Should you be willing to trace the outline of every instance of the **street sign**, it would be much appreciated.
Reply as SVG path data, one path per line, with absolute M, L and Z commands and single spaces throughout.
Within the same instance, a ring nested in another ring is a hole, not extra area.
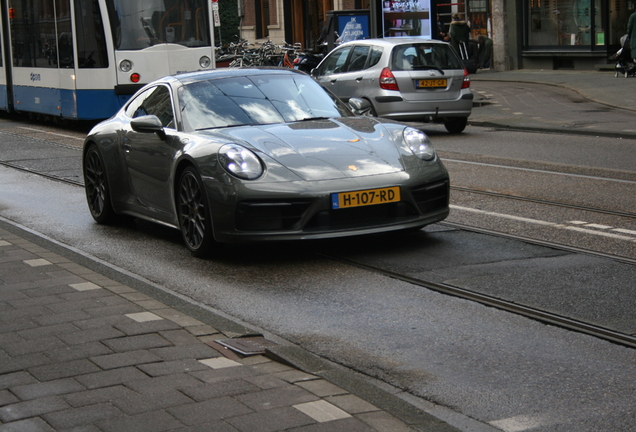
M 212 0 L 212 9 L 213 15 L 214 27 L 219 27 L 221 26 L 220 21 L 219 11 L 218 0 Z

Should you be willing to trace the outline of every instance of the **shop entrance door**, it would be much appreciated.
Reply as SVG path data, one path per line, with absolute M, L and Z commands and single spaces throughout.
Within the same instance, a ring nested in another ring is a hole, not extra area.
M 310 49 L 316 49 L 316 45 L 326 18 L 326 12 L 333 9 L 333 0 L 290 0 L 291 9 L 290 18 L 290 24 L 286 24 L 287 28 L 286 35 L 292 40 L 287 40 L 288 44 L 301 43 L 303 50 Z

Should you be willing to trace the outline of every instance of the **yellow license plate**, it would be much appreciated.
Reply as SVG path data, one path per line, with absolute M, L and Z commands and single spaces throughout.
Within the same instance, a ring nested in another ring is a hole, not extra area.
M 332 209 L 338 209 L 388 203 L 400 201 L 400 187 L 386 187 L 388 188 L 383 188 L 349 192 L 337 193 L 332 194 Z
M 444 87 L 444 89 L 447 85 L 447 80 L 445 79 L 428 79 L 424 80 L 419 80 L 418 83 L 418 88 L 439 88 Z

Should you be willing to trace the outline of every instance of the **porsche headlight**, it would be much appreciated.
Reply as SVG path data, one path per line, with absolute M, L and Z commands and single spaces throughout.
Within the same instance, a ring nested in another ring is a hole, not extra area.
M 403 136 L 406 143 L 415 155 L 426 161 L 431 161 L 435 159 L 436 155 L 435 151 L 427 135 L 422 131 L 412 128 L 406 128 L 403 133 Z
M 253 180 L 261 176 L 264 170 L 261 161 L 253 152 L 242 146 L 235 144 L 225 144 L 219 151 L 219 160 L 223 167 L 230 173 L 241 179 L 249 180 Z

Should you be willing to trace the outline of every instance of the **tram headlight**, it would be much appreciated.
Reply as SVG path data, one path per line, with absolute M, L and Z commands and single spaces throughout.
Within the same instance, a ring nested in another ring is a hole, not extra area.
M 211 59 L 207 56 L 202 56 L 199 60 L 200 67 L 205 69 L 209 67 L 211 63 Z
M 120 70 L 123 72 L 129 72 L 132 68 L 133 65 L 131 61 L 129 60 L 122 60 L 119 65 Z

